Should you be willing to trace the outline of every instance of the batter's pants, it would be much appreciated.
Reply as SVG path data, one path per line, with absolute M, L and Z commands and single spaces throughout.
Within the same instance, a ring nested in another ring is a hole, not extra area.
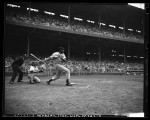
M 52 78 L 52 80 L 55 80 L 60 78 L 61 72 L 61 71 L 65 71 L 66 73 L 66 79 L 70 80 L 70 70 L 64 66 L 59 64 L 57 64 L 55 65 L 56 69 L 56 73 Z

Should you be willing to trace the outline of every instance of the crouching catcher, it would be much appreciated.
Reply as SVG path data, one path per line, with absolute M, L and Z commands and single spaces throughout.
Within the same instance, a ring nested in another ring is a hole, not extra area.
M 40 79 L 35 75 L 35 73 L 42 72 L 44 71 L 42 70 L 40 70 L 37 65 L 37 63 L 33 62 L 32 62 L 30 67 L 29 68 L 28 73 L 28 77 L 30 80 L 30 84 L 39 83 L 40 83 Z

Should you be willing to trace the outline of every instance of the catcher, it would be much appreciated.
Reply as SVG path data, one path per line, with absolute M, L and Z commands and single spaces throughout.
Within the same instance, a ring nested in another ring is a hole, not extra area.
M 51 56 L 42 61 L 43 62 L 47 61 L 48 60 L 53 60 L 53 64 L 56 69 L 56 73 L 51 79 L 47 81 L 47 84 L 50 85 L 50 81 L 51 82 L 60 78 L 61 72 L 61 71 L 65 71 L 66 73 L 66 86 L 71 86 L 73 85 L 69 82 L 70 78 L 70 70 L 63 65 L 61 64 L 64 62 L 66 62 L 66 57 L 64 53 L 64 49 L 65 50 L 63 47 L 59 47 L 59 51 L 58 52 L 54 52 Z
M 35 75 L 35 73 L 42 72 L 44 71 L 42 70 L 40 70 L 37 65 L 37 63 L 33 62 L 32 62 L 30 67 L 29 68 L 28 73 L 28 77 L 30 80 L 30 84 L 39 83 L 40 83 L 40 79 Z

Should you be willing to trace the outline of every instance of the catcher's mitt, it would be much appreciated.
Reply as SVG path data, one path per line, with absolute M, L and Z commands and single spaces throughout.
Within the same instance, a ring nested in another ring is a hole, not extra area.
M 45 64 L 41 64 L 38 68 L 39 68 L 39 70 L 45 71 L 46 69 L 46 65 Z

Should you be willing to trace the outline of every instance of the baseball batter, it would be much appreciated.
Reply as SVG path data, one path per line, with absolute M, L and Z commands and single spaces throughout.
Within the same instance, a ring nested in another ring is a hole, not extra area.
M 47 84 L 50 85 L 50 81 L 51 82 L 60 78 L 61 72 L 61 71 L 65 71 L 66 73 L 66 86 L 71 86 L 73 85 L 69 82 L 70 78 L 70 70 L 63 65 L 61 64 L 64 62 L 66 62 L 66 57 L 64 53 L 64 49 L 65 50 L 63 47 L 59 47 L 59 51 L 57 52 L 55 52 L 49 57 L 42 61 L 44 62 L 48 60 L 52 60 L 55 68 L 56 68 L 56 73 L 51 79 L 47 81 Z
M 28 73 L 28 77 L 30 80 L 30 84 L 39 83 L 40 83 L 40 79 L 36 76 L 35 77 L 35 73 L 40 72 L 40 71 L 37 66 L 35 62 L 32 62 L 31 66 L 29 68 Z

